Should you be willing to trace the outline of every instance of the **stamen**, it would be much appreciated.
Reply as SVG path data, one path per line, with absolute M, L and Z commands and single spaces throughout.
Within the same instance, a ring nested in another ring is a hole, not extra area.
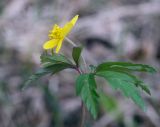
M 47 36 L 51 39 L 61 39 L 63 37 L 62 34 L 62 28 L 58 27 L 53 27 L 55 28 L 51 31 L 48 31 L 51 33 Z

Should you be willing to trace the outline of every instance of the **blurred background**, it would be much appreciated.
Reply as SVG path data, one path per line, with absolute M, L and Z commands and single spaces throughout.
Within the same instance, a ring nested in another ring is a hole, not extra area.
M 40 66 L 40 54 L 43 52 L 42 45 L 48 38 L 48 31 L 52 28 L 53 24 L 58 23 L 62 27 L 66 21 L 68 21 L 77 14 L 79 14 L 79 19 L 76 25 L 68 37 L 78 45 L 83 45 L 84 49 L 83 53 L 88 64 L 97 64 L 101 62 L 109 60 L 132 61 L 136 63 L 143 63 L 151 65 L 155 67 L 159 70 L 160 62 L 160 0 L 0 0 L 0 127 L 78 127 L 81 118 L 81 102 L 79 97 L 76 97 L 74 86 L 76 76 L 76 72 L 66 70 L 58 74 L 51 77 L 45 77 L 32 84 L 32 86 L 23 91 L 20 89 L 29 76 L 37 70 Z M 152 97 L 142 93 L 142 95 L 146 102 L 147 110 L 145 113 L 129 99 L 124 98 L 124 96 L 108 87 L 101 79 L 98 83 L 99 86 L 103 87 L 106 92 L 106 97 L 101 101 L 103 102 L 99 107 L 99 114 L 97 120 L 93 120 L 89 113 L 87 114 L 86 123 L 86 127 L 160 127 L 160 74 L 158 73 L 154 75 L 141 74 L 137 75 L 142 78 L 150 86 Z M 61 48 L 61 53 L 70 56 L 72 47 L 65 41 L 62 50 Z

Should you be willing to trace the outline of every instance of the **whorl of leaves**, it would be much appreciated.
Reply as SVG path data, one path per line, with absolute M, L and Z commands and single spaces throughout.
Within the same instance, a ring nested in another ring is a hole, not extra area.
M 132 99 L 138 106 L 144 110 L 146 109 L 145 104 L 141 96 L 140 95 L 139 88 L 144 91 L 148 94 L 151 95 L 150 91 L 147 85 L 141 80 L 132 73 L 133 72 L 142 72 L 155 73 L 156 71 L 154 68 L 148 65 L 142 64 L 136 64 L 128 62 L 106 62 L 102 63 L 97 66 L 91 65 L 89 66 L 90 72 L 86 73 L 82 73 L 77 77 L 76 82 L 76 91 L 77 95 L 81 97 L 87 108 L 91 113 L 94 118 L 96 118 L 98 113 L 98 103 L 99 97 L 104 99 L 105 98 L 105 94 L 101 94 L 96 91 L 98 91 L 97 89 L 98 85 L 96 83 L 96 79 L 95 81 L 96 76 L 104 78 L 107 82 L 108 85 L 115 89 L 119 90 L 127 97 Z M 52 75 L 61 71 L 68 68 L 78 70 L 76 69 L 80 67 L 79 66 L 82 49 L 81 47 L 74 47 L 72 52 L 72 56 L 74 63 L 73 63 L 63 55 L 59 54 L 55 54 L 51 55 L 47 54 L 42 54 L 40 58 L 41 58 L 41 60 L 42 68 L 32 75 L 30 77 L 24 85 L 24 89 L 25 88 L 34 81 L 47 74 L 51 74 Z

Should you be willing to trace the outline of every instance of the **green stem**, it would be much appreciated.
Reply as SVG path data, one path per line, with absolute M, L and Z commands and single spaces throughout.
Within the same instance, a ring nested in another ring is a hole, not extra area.
M 47 50 L 44 50 L 44 54 L 48 55 L 46 54 L 48 54 Z
M 86 114 L 84 102 L 83 104 L 83 100 L 81 106 L 82 108 L 81 107 L 82 111 L 82 115 L 81 120 L 80 127 L 84 127 Z M 75 43 L 68 38 L 66 36 L 65 40 L 75 47 L 77 46 Z M 82 58 L 85 68 L 86 69 L 87 69 L 87 65 L 85 60 L 82 54 Z M 82 74 L 83 72 L 81 69 L 80 70 L 78 66 L 76 69 L 79 74 Z
M 52 57 L 54 54 L 54 50 L 52 48 L 51 51 Z
M 86 110 L 85 112 L 85 106 L 82 100 L 81 103 L 81 110 L 82 108 L 81 113 L 82 111 L 81 116 L 82 114 L 81 119 L 80 127 L 84 127 L 85 123 L 86 112 L 85 114 Z M 84 73 L 77 67 L 76 69 L 79 74 L 80 74 Z
M 66 37 L 65 36 L 65 40 L 75 47 L 77 46 L 73 41 Z

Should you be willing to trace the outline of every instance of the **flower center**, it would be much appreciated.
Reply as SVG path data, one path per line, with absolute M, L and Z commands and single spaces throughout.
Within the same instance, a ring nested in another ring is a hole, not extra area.
M 61 29 L 58 25 L 55 25 L 52 31 L 51 30 L 49 35 L 48 35 L 50 39 L 59 39 L 63 38 L 62 33 L 61 35 L 62 31 L 62 27 Z

